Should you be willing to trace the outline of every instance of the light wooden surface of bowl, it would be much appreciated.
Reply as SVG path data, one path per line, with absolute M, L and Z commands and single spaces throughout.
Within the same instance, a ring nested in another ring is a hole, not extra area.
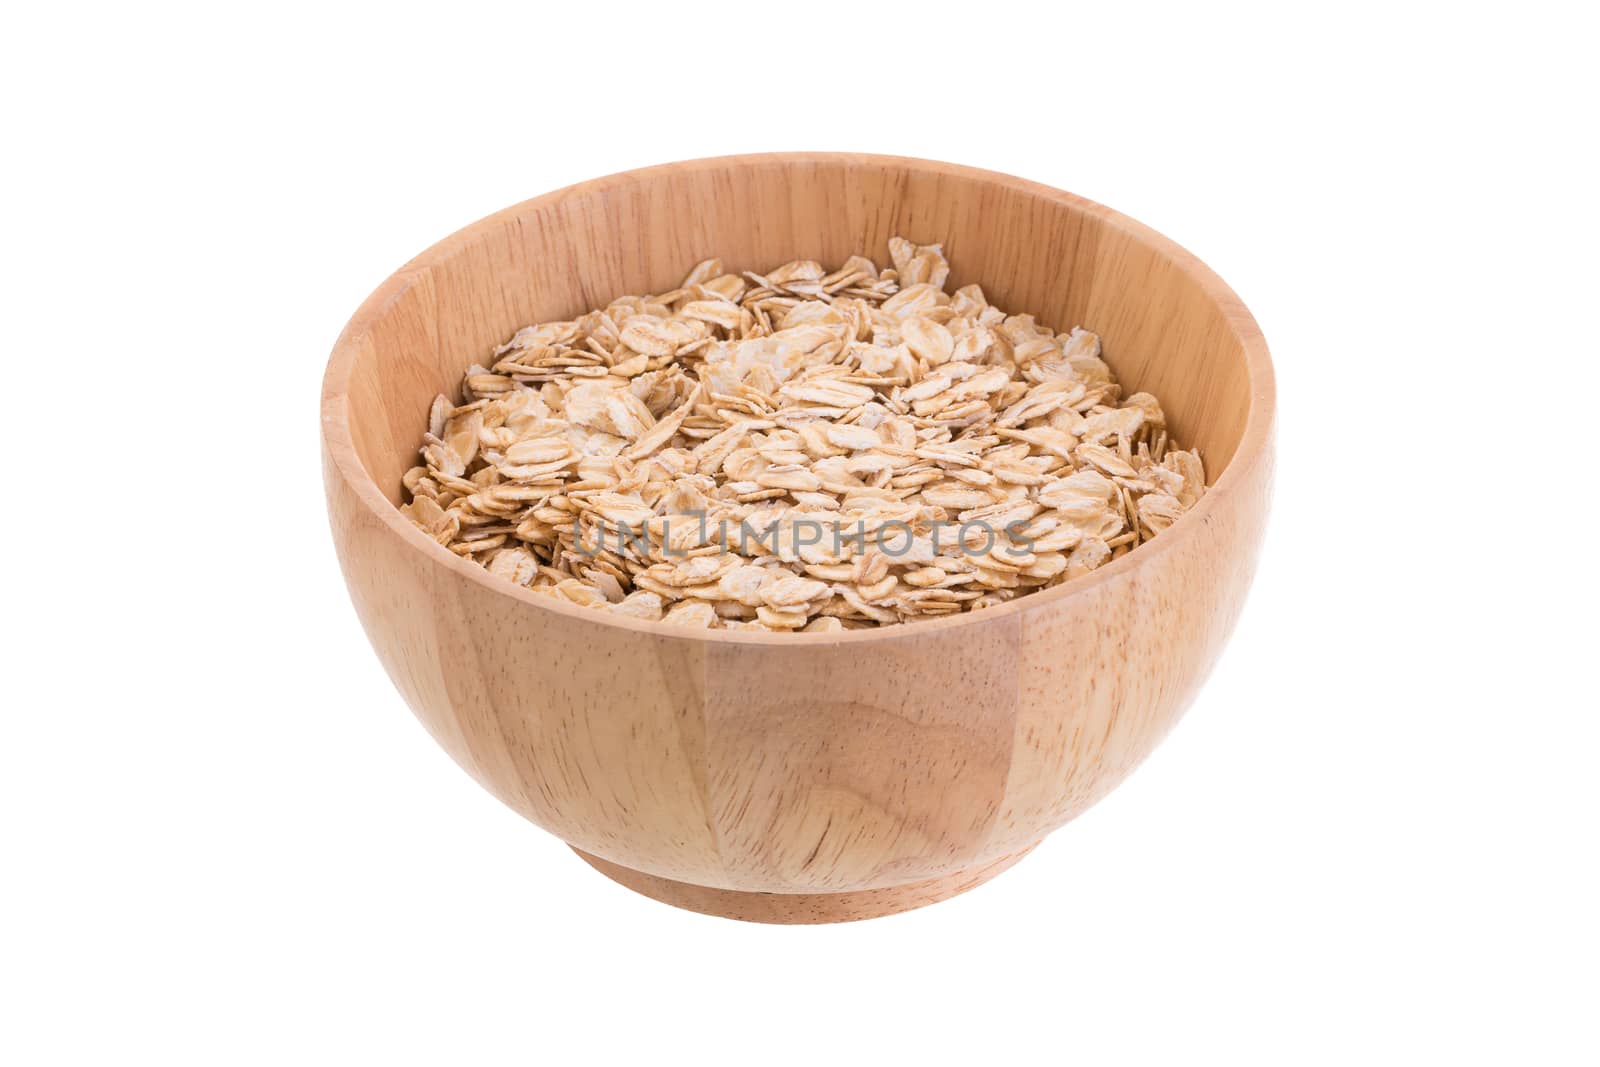
M 1000 872 L 1116 785 L 1151 751 L 1192 699 L 1230 633 L 1252 578 L 1271 488 L 1274 385 L 1268 351 L 1252 318 L 1232 291 L 1195 258 L 1149 229 L 1095 203 L 1024 180 L 948 164 L 867 155 L 802 153 L 699 160 L 614 175 L 539 197 L 485 219 L 440 242 L 393 275 L 358 310 L 332 352 L 321 396 L 324 470 L 331 525 L 349 591 L 372 644 L 407 703 L 450 755 L 492 793 L 622 884 L 671 904 L 729 917 L 774 922 L 844 921 L 900 911 L 954 895 Z M 1178 441 L 1201 449 L 1212 486 L 1196 507 L 1156 539 L 1085 577 L 980 613 L 834 635 L 697 631 L 604 615 L 517 588 L 434 543 L 396 510 L 435 394 L 457 395 L 462 372 L 527 323 L 571 317 L 624 294 L 667 291 L 699 260 L 718 255 L 733 269 L 764 269 L 801 257 L 835 266 L 856 252 L 884 263 L 890 235 L 945 245 L 953 287 L 977 281 L 993 304 L 1059 329 L 1080 325 L 1102 334 L 1105 357 L 1126 387 L 1159 396 Z

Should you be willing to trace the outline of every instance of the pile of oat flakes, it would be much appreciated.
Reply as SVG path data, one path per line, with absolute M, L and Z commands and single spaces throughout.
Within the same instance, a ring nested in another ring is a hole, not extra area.
M 813 260 L 790 262 L 764 275 L 726 273 L 719 259 L 702 262 L 671 293 L 621 299 L 576 320 L 527 326 L 496 351 L 494 366 L 469 369 L 459 405 L 440 395 L 433 404 L 420 465 L 406 473 L 407 515 L 438 542 L 512 583 L 614 614 L 700 627 L 830 631 L 931 618 L 992 606 L 1086 573 L 1161 532 L 1202 496 L 1205 480 L 1199 454 L 1173 446 L 1157 399 L 1142 392 L 1123 398 L 1091 332 L 1058 333 L 990 305 L 976 284 L 945 293 L 949 268 L 941 249 L 894 238 L 889 270 L 857 255 L 831 274 Z

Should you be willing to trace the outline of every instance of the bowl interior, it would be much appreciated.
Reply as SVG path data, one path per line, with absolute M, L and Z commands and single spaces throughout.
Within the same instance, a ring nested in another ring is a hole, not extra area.
M 952 266 L 949 290 L 976 281 L 990 301 L 1009 313 L 1028 313 L 1057 330 L 1080 325 L 1101 334 L 1105 357 L 1128 391 L 1147 390 L 1160 398 L 1178 441 L 1200 449 L 1212 482 L 1222 474 L 1243 440 L 1252 399 L 1250 345 L 1260 343 L 1253 322 L 1231 292 L 1193 257 L 1138 223 L 1070 194 L 988 172 L 908 159 L 846 155 L 794 155 L 715 159 L 657 167 L 598 180 L 528 201 L 458 232 L 408 264 L 371 298 L 347 329 L 330 369 L 348 391 L 350 429 L 357 455 L 378 487 L 392 502 L 401 500 L 401 475 L 414 464 L 429 404 L 438 392 L 456 396 L 462 373 L 527 323 L 573 317 L 622 295 L 668 291 L 700 260 L 718 255 L 729 270 L 765 270 L 796 258 L 816 259 L 831 269 L 855 253 L 887 264 L 887 240 L 897 233 L 919 243 L 941 242 Z

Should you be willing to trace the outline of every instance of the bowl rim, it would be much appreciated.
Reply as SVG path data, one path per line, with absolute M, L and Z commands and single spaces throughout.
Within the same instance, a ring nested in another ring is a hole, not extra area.
M 648 636 L 723 644 L 797 647 L 894 641 L 1021 616 L 1088 593 L 1149 563 L 1191 537 L 1240 490 L 1249 469 L 1260 463 L 1271 447 L 1276 401 L 1275 377 L 1268 347 L 1256 321 L 1237 294 L 1198 257 L 1146 225 L 1084 197 L 1012 175 L 958 164 L 908 157 L 852 152 L 778 152 L 709 157 L 632 169 L 574 184 L 512 205 L 451 233 L 406 263 L 369 295 L 345 326 L 331 352 L 323 377 L 321 405 L 323 451 L 360 503 L 383 524 L 437 565 L 489 592 L 562 617 Z M 423 533 L 392 504 L 367 471 L 356 450 L 350 428 L 348 385 L 360 344 L 372 326 L 409 287 L 416 276 L 504 223 L 549 203 L 638 183 L 643 179 L 741 167 L 806 165 L 820 162 L 910 168 L 1005 186 L 1024 194 L 1051 200 L 1092 216 L 1152 248 L 1197 283 L 1218 308 L 1244 351 L 1250 396 L 1244 431 L 1227 467 L 1199 501 L 1161 535 L 1084 576 L 980 611 L 956 613 L 942 618 L 831 633 L 775 633 L 745 630 L 715 630 L 615 616 L 528 590 L 490 574 L 486 568 L 458 556 Z

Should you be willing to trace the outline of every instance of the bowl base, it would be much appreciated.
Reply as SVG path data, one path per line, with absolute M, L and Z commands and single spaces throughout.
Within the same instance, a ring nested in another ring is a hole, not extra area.
M 834 893 L 747 892 L 706 887 L 659 877 L 618 865 L 574 848 L 575 852 L 598 871 L 627 888 L 658 901 L 695 912 L 744 921 L 777 924 L 817 924 L 856 921 L 907 911 L 953 897 L 984 883 L 1009 868 L 1030 852 L 1032 845 L 1023 851 L 943 877 L 887 888 Z

